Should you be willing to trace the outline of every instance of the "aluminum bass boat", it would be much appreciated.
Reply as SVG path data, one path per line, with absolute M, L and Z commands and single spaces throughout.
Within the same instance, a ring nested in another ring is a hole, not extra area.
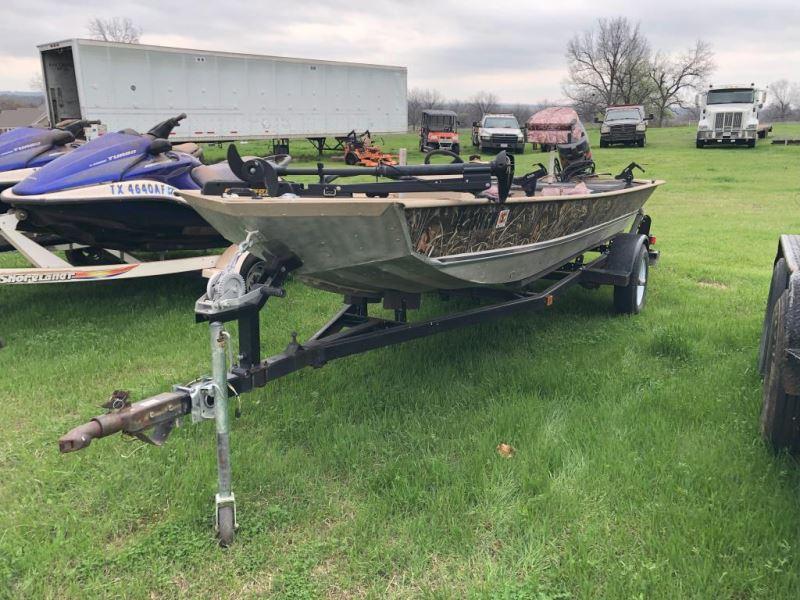
M 272 263 L 299 262 L 295 274 L 311 286 L 348 295 L 379 296 L 390 290 L 409 293 L 482 287 L 521 288 L 590 249 L 601 246 L 641 218 L 643 205 L 661 181 L 633 179 L 631 167 L 618 179 L 587 176 L 578 181 L 544 183 L 542 171 L 514 180 L 512 158 L 502 153 L 490 164 L 461 164 L 363 169 L 275 169 L 253 160 L 244 164 L 242 176 L 267 193 L 251 195 L 232 188 L 222 195 L 192 191 L 180 192 L 187 202 L 228 240 L 241 243 L 252 231 L 250 252 Z M 363 184 L 340 184 L 331 178 L 365 174 L 391 177 L 395 182 Z M 315 174 L 321 179 L 318 184 L 264 183 L 265 168 L 267 179 Z

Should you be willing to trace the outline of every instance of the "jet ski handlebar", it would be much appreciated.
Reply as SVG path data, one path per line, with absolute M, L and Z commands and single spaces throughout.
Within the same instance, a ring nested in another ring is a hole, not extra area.
M 179 123 L 187 117 L 186 113 L 182 113 L 174 117 L 165 120 L 152 127 L 146 134 L 155 138 L 160 138 L 167 139 L 175 127 L 179 125 Z

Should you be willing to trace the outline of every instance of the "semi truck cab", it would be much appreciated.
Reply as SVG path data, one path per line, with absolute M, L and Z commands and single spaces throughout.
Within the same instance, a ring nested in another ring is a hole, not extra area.
M 759 125 L 759 111 L 766 101 L 766 90 L 757 89 L 752 82 L 749 86 L 739 85 L 709 86 L 708 90 L 696 96 L 696 105 L 702 109 L 698 125 L 696 140 L 696 148 L 719 144 L 733 144 L 755 147 L 758 137 L 764 137 L 769 126 Z

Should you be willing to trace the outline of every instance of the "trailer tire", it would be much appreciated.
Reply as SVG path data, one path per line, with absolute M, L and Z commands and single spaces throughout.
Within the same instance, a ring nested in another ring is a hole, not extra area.
M 649 258 L 647 248 L 645 244 L 641 244 L 636 254 L 631 273 L 629 283 L 624 286 L 614 286 L 614 307 L 616 311 L 621 314 L 639 314 L 644 307 L 646 300 L 646 294 L 649 271 Z
M 789 274 L 785 259 L 782 257 L 775 262 L 773 270 L 763 323 L 758 357 L 759 371 L 762 377 L 766 375 L 769 352 L 772 344 L 772 312 L 777 301 L 783 292 L 788 288 L 789 278 Z
M 345 163 L 350 166 L 354 166 L 358 164 L 359 163 L 359 159 L 357 155 L 353 152 L 347 152 L 345 155 Z
M 763 399 L 760 423 L 762 436 L 776 452 L 785 449 L 794 454 L 800 450 L 800 397 L 787 393 L 784 383 L 788 358 L 787 350 L 788 344 L 788 333 L 786 329 L 786 315 L 789 302 L 789 290 L 783 292 L 776 302 L 771 315 L 771 328 L 773 332 L 770 345 L 767 351 L 767 364 L 763 387 Z
M 233 544 L 235 533 L 234 510 L 233 506 L 226 505 L 228 506 L 223 506 L 218 509 L 218 531 L 217 533 L 220 546 L 227 548 Z

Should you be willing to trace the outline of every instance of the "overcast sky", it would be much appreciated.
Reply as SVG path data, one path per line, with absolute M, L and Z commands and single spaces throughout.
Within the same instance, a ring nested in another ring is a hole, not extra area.
M 626 16 L 640 25 L 655 49 L 676 53 L 701 38 L 712 43 L 718 68 L 713 80 L 718 83 L 755 83 L 764 85 L 781 78 L 800 81 L 800 0 L 693 0 L 623 2 L 616 0 L 579 0 L 490 2 L 485 0 L 383 0 L 331 2 L 316 0 L 283 0 L 152 2 L 145 0 L 110 2 L 106 0 L 1 0 L 0 5 L 0 90 L 30 90 L 30 80 L 39 70 L 35 45 L 75 37 L 87 37 L 86 23 L 90 17 L 128 16 L 143 29 L 142 43 L 215 50 L 391 64 L 408 67 L 409 87 L 436 88 L 448 98 L 466 98 L 479 89 L 490 90 L 507 103 L 559 99 L 566 70 L 564 51 L 569 37 L 591 27 L 598 17 Z

